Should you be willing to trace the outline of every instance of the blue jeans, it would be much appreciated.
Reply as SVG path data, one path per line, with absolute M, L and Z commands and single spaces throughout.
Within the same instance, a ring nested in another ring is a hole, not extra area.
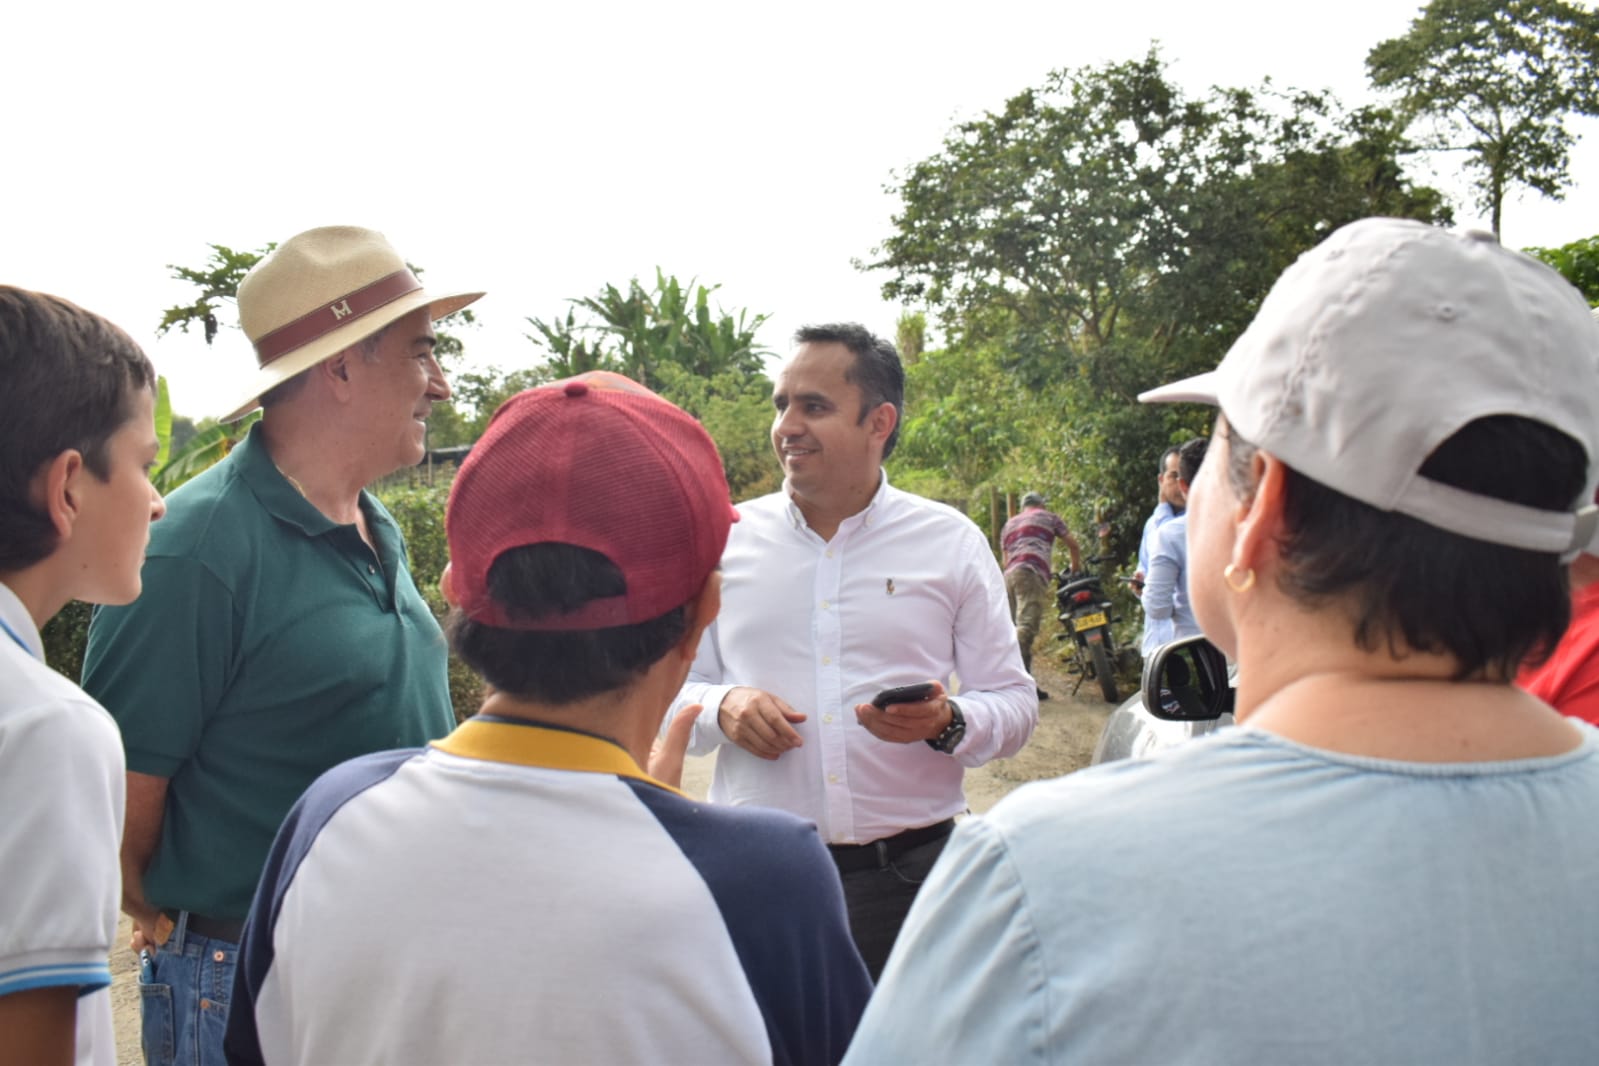
M 160 948 L 142 950 L 139 980 L 142 1018 L 142 1048 L 146 1066 L 225 1066 L 223 1042 L 237 959 L 237 944 L 188 933 L 188 912 L 182 912 L 168 941 Z

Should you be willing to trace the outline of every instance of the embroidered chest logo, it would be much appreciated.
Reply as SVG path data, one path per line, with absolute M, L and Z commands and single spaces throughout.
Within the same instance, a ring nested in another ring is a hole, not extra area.
M 886 591 L 888 595 L 893 595 L 896 591 L 893 579 L 889 577 L 886 581 Z

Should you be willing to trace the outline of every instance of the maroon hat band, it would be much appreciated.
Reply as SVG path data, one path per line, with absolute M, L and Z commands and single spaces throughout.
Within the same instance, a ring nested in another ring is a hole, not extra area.
M 259 366 L 264 367 L 277 358 L 303 346 L 410 293 L 422 289 L 421 283 L 410 270 L 400 270 L 330 302 L 262 336 L 255 344 Z

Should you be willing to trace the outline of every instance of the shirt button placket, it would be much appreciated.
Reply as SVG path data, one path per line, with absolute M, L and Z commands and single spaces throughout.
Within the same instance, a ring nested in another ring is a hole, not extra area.
M 852 837 L 854 832 L 852 805 L 849 798 L 846 744 L 847 719 L 843 717 L 842 622 L 838 599 L 842 584 L 843 550 L 835 541 L 827 546 L 817 568 L 816 595 L 817 710 L 820 716 L 819 731 L 821 767 L 824 780 L 823 787 L 829 826 L 836 839 Z

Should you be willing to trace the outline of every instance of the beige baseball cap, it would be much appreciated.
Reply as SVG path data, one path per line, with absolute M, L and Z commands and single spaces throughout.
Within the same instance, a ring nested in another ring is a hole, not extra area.
M 1599 480 L 1599 324 L 1578 292 L 1545 263 L 1502 247 L 1492 233 L 1452 231 L 1409 220 L 1370 218 L 1346 225 L 1304 255 L 1277 280 L 1253 321 L 1215 370 L 1145 392 L 1140 401 L 1217 403 L 1241 436 L 1315 481 L 1384 511 L 1399 512 L 1460 535 L 1508 546 L 1572 556 L 1579 551 L 1599 551 L 1599 510 L 1590 503 Z M 1448 486 L 1419 475 L 1419 468 L 1438 446 L 1473 420 L 1494 415 L 1516 415 L 1549 425 L 1581 443 L 1590 461 L 1586 487 L 1570 511 L 1544 511 Z

